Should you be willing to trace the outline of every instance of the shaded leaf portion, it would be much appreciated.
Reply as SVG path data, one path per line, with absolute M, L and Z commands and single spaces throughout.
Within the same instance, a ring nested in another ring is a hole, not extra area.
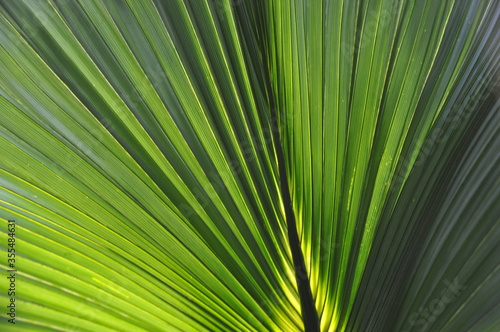
M 263 75 L 252 71 L 261 58 L 257 40 L 240 38 L 254 32 L 250 21 L 254 14 L 243 6 L 237 12 L 231 1 L 202 1 L 196 5 L 187 1 L 1 1 L 1 13 L 1 96 L 2 120 L 0 129 L 1 217 L 17 220 L 19 284 L 24 285 L 18 296 L 20 323 L 32 326 L 92 331 L 213 330 L 302 330 L 300 307 L 284 218 L 267 97 L 260 84 Z M 2 232 L 2 246 L 7 235 Z
M 498 97 L 490 92 L 495 83 L 491 82 L 482 85 L 470 104 L 459 104 L 459 108 L 454 107 L 445 109 L 445 115 L 431 131 L 425 145 L 428 149 L 423 150 L 399 197 L 395 208 L 385 210 L 372 250 L 381 254 L 370 258 L 366 268 L 373 272 L 363 278 L 354 309 L 358 314 L 350 318 L 351 329 L 384 329 L 408 331 L 415 330 L 489 330 L 498 325 L 495 303 L 488 294 L 498 287 L 498 262 L 493 253 L 498 244 L 498 209 L 500 196 L 496 187 L 498 176 Z M 477 321 L 487 325 L 482 328 L 474 327 Z M 453 122 L 454 117 L 460 117 L 465 121 Z M 363 317 L 360 312 L 371 312 Z M 387 302 L 382 307 L 380 301 Z
M 498 18 L 498 4 L 491 1 L 295 1 L 270 1 L 268 14 L 271 25 L 268 56 L 278 112 L 284 120 L 281 130 L 293 203 L 312 289 L 323 330 L 399 330 L 404 326 L 391 326 L 392 319 L 410 314 L 427 300 L 405 293 L 413 277 L 427 278 L 429 284 L 422 286 L 417 282 L 411 287 L 422 296 L 433 296 L 431 286 L 448 278 L 451 283 L 458 270 L 447 270 L 447 274 L 431 269 L 436 265 L 443 269 L 461 255 L 447 252 L 437 258 L 424 251 L 436 253 L 449 233 L 448 246 L 456 246 L 465 257 L 468 249 L 458 235 L 467 217 L 455 216 L 455 221 L 443 215 L 423 213 L 430 204 L 438 209 L 464 205 L 470 201 L 469 188 L 460 186 L 458 179 L 438 174 L 457 168 L 460 162 L 470 162 L 464 142 L 481 131 L 481 123 L 498 120 L 486 116 L 497 111 L 495 95 L 492 103 L 470 105 L 471 118 L 450 119 L 449 108 L 482 94 L 481 89 L 491 90 L 498 78 L 498 34 L 494 28 Z M 470 225 L 471 230 L 490 229 L 496 225 L 494 214 L 476 215 L 476 225 Z M 443 223 L 443 235 L 413 237 L 418 223 L 422 233 L 430 232 Z M 494 156 L 478 168 L 498 166 L 498 150 L 491 149 L 483 156 Z M 475 284 L 487 280 L 492 271 L 484 270 L 473 276 Z M 423 184 L 421 175 L 415 168 L 437 171 Z M 475 259 L 486 259 L 494 243 L 485 239 L 487 249 Z M 439 152 L 429 154 L 430 145 L 439 145 Z M 483 195 L 488 195 L 489 186 L 476 188 Z M 450 318 L 459 309 L 449 306 L 447 310 Z M 450 192 L 444 183 L 455 184 L 459 187 Z M 481 315 L 483 308 L 470 311 L 469 315 Z M 435 199 L 442 195 L 448 205 L 442 205 Z M 422 192 L 416 197 L 417 184 L 422 185 Z M 498 203 L 499 197 L 495 191 L 492 203 Z M 491 182 L 497 174 L 491 173 L 486 178 Z M 402 267 L 419 264 L 411 271 Z M 476 178 L 470 173 L 467 181 L 474 182 Z M 419 206 L 417 212 L 411 208 L 412 203 Z M 401 309 L 396 303 L 408 301 Z

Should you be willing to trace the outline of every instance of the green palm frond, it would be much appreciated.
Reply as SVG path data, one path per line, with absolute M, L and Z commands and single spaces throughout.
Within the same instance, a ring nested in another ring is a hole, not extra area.
M 415 196 L 415 186 L 405 185 L 415 174 L 420 163 L 425 163 L 430 150 L 446 148 L 435 158 L 438 163 L 446 162 L 449 152 L 459 159 L 466 146 L 455 147 L 447 141 L 454 131 L 462 138 L 468 128 L 458 128 L 460 123 L 484 117 L 496 108 L 492 105 L 474 105 L 474 113 L 470 119 L 448 120 L 462 114 L 448 114 L 447 108 L 455 107 L 454 113 L 465 103 L 456 97 L 487 98 L 486 91 L 496 84 L 498 65 L 498 33 L 492 29 L 493 4 L 485 1 L 406 2 L 384 1 L 337 2 L 273 1 L 272 19 L 275 40 L 271 47 L 272 69 L 280 116 L 293 118 L 282 128 L 289 177 L 293 187 L 293 204 L 299 220 L 299 231 L 318 311 L 323 329 L 344 329 L 351 314 L 362 277 L 367 278 L 383 267 L 376 265 L 366 270 L 369 255 L 380 256 L 371 250 L 375 236 L 384 236 L 379 229 L 379 223 L 387 221 L 389 229 L 399 227 L 410 218 L 397 216 L 392 210 L 399 206 L 409 209 L 411 204 L 400 200 L 408 194 L 422 204 L 437 188 L 428 191 L 420 197 Z M 385 240 L 392 244 L 390 251 L 399 250 L 391 238 Z M 442 181 L 444 175 L 430 182 Z M 417 243 L 411 250 L 419 250 Z
M 500 329 L 499 285 L 500 203 L 499 2 L 492 0 L 415 1 L 411 0 L 255 0 L 0 0 L 0 219 L 0 248 L 16 250 L 15 264 L 11 267 L 5 251 L 0 268 L 16 271 L 16 325 L 3 313 L 1 331 L 493 331 Z M 16 235 L 9 234 L 6 220 L 15 220 Z M 2 290 L 0 300 L 7 305 L 12 297 Z

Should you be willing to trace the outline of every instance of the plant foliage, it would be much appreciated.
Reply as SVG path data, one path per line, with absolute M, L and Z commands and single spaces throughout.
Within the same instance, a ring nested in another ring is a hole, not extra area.
M 17 316 L 15 326 L 2 314 L 1 331 L 499 331 L 500 323 L 499 284 L 500 195 L 499 2 L 492 0 L 43 0 L 0 0 L 0 218 L 16 221 Z M 9 233 L 2 225 L 0 247 L 7 249 Z M 0 267 L 7 270 L 6 258 L 0 258 Z M 2 291 L 1 304 L 10 300 Z

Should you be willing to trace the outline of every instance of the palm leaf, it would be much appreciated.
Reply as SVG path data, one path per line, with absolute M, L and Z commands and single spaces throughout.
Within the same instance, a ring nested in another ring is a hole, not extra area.
M 16 221 L 15 266 L 9 266 L 6 253 L 0 264 L 4 270 L 16 269 L 16 325 L 4 314 L 1 330 L 124 331 L 497 331 L 500 325 L 498 257 L 500 201 L 499 184 L 499 35 L 496 28 L 500 6 L 493 0 L 413 1 L 382 0 L 364 1 L 125 0 L 79 0 L 7 1 L 0 1 L 1 120 L 0 125 L 0 218 Z M 8 250 L 10 236 L 6 226 L 1 229 L 0 247 Z M 2 292 L 0 300 L 9 304 L 9 296 Z
M 293 119 L 283 132 L 290 182 L 294 184 L 293 202 L 300 224 L 301 243 L 306 259 L 317 310 L 321 313 L 321 324 L 324 329 L 345 329 L 355 300 L 361 298 L 358 290 L 362 277 L 373 279 L 388 257 L 371 250 L 376 235 L 389 243 L 394 255 L 398 250 L 393 237 L 383 238 L 385 232 L 406 226 L 406 237 L 411 236 L 411 218 L 396 215 L 397 208 L 410 209 L 409 196 L 422 204 L 412 213 L 414 217 L 431 202 L 425 202 L 438 189 L 432 187 L 420 196 L 415 196 L 415 185 L 406 185 L 417 173 L 418 163 L 428 168 L 429 150 L 446 147 L 432 162 L 445 163 L 450 153 L 456 160 L 447 167 L 454 167 L 466 146 L 455 147 L 444 138 L 457 131 L 459 138 L 466 134 L 466 129 L 456 123 L 473 119 L 447 120 L 462 116 L 463 110 L 457 110 L 467 98 L 487 99 L 486 91 L 491 90 L 498 66 L 498 34 L 491 30 L 493 5 L 487 2 L 410 2 L 376 1 L 353 3 L 328 1 L 308 5 L 306 1 L 284 2 L 274 0 L 272 21 L 277 32 L 271 57 L 275 59 L 272 72 L 281 73 L 275 81 L 279 109 L 284 118 L 289 111 Z M 473 117 L 483 117 L 496 106 L 477 103 Z M 387 322 L 371 322 L 368 330 L 388 330 Z M 382 261 L 366 270 L 369 255 Z M 387 222 L 387 231 L 379 229 L 380 222 Z M 416 252 L 421 244 L 415 244 L 407 249 Z M 376 292 L 374 298 L 378 304 L 382 293 Z M 384 281 L 380 279 L 371 287 L 378 288 Z M 430 183 L 438 183 L 443 177 L 435 177 Z M 451 257 L 441 257 L 442 264 Z M 404 281 L 413 275 L 407 272 Z M 456 100 L 458 94 L 465 98 Z M 422 222 L 422 217 L 412 222 Z

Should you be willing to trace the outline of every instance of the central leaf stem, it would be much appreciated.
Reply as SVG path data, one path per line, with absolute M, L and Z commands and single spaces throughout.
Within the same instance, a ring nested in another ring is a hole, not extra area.
M 293 209 L 286 170 L 282 143 L 280 137 L 276 109 L 272 106 L 272 119 L 273 137 L 276 144 L 276 150 L 278 161 L 280 175 L 281 189 L 287 224 L 289 243 L 291 249 L 296 278 L 301 304 L 301 308 L 305 331 L 308 332 L 320 332 L 318 316 L 313 299 L 307 272 L 305 265 L 297 230 L 297 226 Z

